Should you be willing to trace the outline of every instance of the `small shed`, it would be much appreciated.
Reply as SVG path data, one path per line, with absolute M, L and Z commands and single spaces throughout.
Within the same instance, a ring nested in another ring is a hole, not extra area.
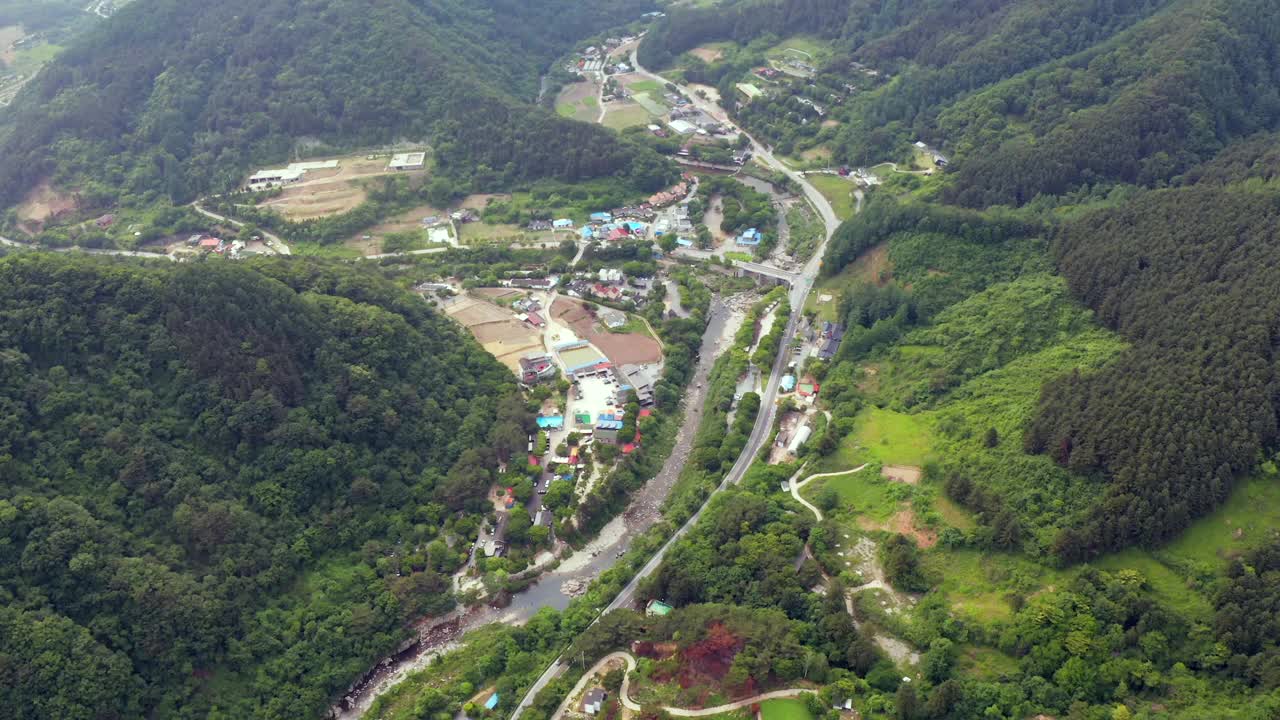
M 495 692 L 485 701 L 484 706 L 486 710 L 494 710 L 500 702 L 500 698 L 499 693 Z
M 666 616 L 673 610 L 672 606 L 658 600 L 651 600 L 646 607 L 646 616 Z

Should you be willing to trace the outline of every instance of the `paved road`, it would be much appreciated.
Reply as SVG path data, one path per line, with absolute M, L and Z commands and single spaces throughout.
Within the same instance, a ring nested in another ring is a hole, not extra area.
M 81 252 L 92 255 L 131 257 L 155 259 L 166 259 L 172 261 L 177 260 L 171 255 L 142 251 L 113 250 L 109 249 L 85 248 L 78 246 L 55 248 L 51 247 L 39 248 L 29 243 L 18 242 L 4 237 L 0 237 L 0 245 L 33 249 L 38 249 L 46 251 L 64 253 Z
M 671 547 L 691 529 L 701 517 L 714 494 L 741 481 L 773 427 L 778 410 L 777 401 L 780 382 L 789 353 L 778 352 L 765 392 L 762 397 L 761 409 L 746 446 L 725 478 L 703 505 L 650 559 L 601 614 L 632 605 L 640 583 L 658 567 Z M 805 301 L 821 266 L 826 244 L 840 224 L 828 200 L 803 177 L 780 162 L 762 145 L 747 135 L 757 156 L 769 166 L 786 174 L 798 184 L 822 217 L 826 231 L 824 239 L 794 281 L 789 298 L 793 312 L 789 318 L 780 348 L 788 348 L 794 338 Z M 541 690 L 565 672 L 567 666 L 558 658 L 532 686 L 512 715 L 512 720 L 517 720 Z M 678 86 L 699 109 L 723 123 L 736 127 L 721 108 L 700 98 L 684 86 Z M 636 71 L 661 83 L 669 82 L 639 65 L 634 48 L 631 54 L 632 64 Z
M 636 661 L 630 653 L 623 651 L 618 651 L 605 656 L 586 672 L 553 715 L 551 720 L 560 720 L 569 708 L 569 701 L 582 692 L 593 677 L 611 663 L 621 661 L 625 663 L 626 668 L 618 699 L 625 708 L 634 712 L 642 711 L 642 705 L 631 698 L 630 683 L 631 675 L 636 669 Z M 687 717 L 692 718 L 712 716 L 750 706 L 767 700 L 792 698 L 815 693 L 811 688 L 787 688 L 759 694 L 733 702 L 718 706 L 696 709 L 689 709 L 663 705 L 662 710 L 673 717 Z
M 723 124 L 733 127 L 748 138 L 751 144 L 753 154 L 771 168 L 785 174 L 799 185 L 808 199 L 818 211 L 824 222 L 828 238 L 841 223 L 830 204 L 820 192 L 815 188 L 800 174 L 775 158 L 770 149 L 760 143 L 730 120 L 727 113 L 718 105 L 700 97 L 687 86 L 676 83 L 677 88 L 688 97 L 695 107 Z M 637 56 L 637 48 L 631 50 L 631 61 L 634 71 L 664 85 L 672 81 L 651 72 L 640 65 Z M 817 252 L 814 258 L 820 258 L 822 252 Z
M 279 237 L 261 228 L 259 230 L 266 242 L 277 254 L 284 255 L 291 255 L 290 249 Z M 212 219 L 227 223 L 237 227 L 243 227 L 245 223 L 210 211 L 200 206 L 199 201 L 195 201 L 191 206 L 195 211 Z

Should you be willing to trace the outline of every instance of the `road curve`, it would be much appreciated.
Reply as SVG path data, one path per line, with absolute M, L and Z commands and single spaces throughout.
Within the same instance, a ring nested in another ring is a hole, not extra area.
M 190 205 L 195 211 L 212 219 L 227 223 L 238 227 L 242 227 L 246 224 L 241 221 L 212 212 L 202 207 L 198 199 Z M 259 228 L 259 231 L 272 249 L 280 255 L 291 255 L 290 249 L 278 236 L 269 232 L 264 229 Z
M 625 651 L 618 651 L 605 656 L 586 672 L 561 704 L 551 719 L 560 720 L 568 710 L 570 701 L 584 690 L 592 678 L 607 665 L 619 659 L 626 663 L 626 669 L 618 699 L 625 708 L 634 712 L 642 711 L 642 705 L 632 699 L 629 692 L 631 675 L 636 669 L 636 661 L 630 653 Z M 661 710 L 674 717 L 701 717 L 712 716 L 750 706 L 757 703 L 773 699 L 785 699 L 813 693 L 813 689 L 801 688 L 788 688 L 760 694 L 734 702 L 709 708 L 689 709 L 662 705 Z
M 867 467 L 866 463 L 856 468 L 850 470 L 816 474 L 811 475 L 804 480 L 799 482 L 792 481 L 790 484 L 790 492 L 794 499 L 814 513 L 820 523 L 824 518 L 822 512 L 815 506 L 803 498 L 800 494 L 800 489 L 815 479 L 845 475 L 859 472 Z M 800 471 L 798 471 L 795 476 L 798 477 Z
M 739 131 L 749 139 L 756 154 L 769 166 L 785 174 L 800 186 L 823 220 L 826 232 L 822 241 L 793 283 L 789 297 L 792 311 L 761 402 L 761 408 L 746 446 L 725 478 L 700 507 L 649 560 L 597 618 L 609 612 L 633 604 L 639 583 L 656 570 L 671 547 L 695 526 L 716 493 L 741 481 L 772 429 L 778 410 L 776 399 L 788 355 L 780 350 L 789 346 L 794 338 L 805 301 L 821 266 L 826 245 L 840 224 L 829 202 L 803 177 L 779 161 L 762 145 L 731 121 L 723 109 L 700 98 L 686 87 L 677 84 L 678 88 L 702 111 Z M 525 708 L 531 705 L 537 694 L 568 668 L 558 657 L 529 690 L 514 711 L 510 720 L 518 720 Z M 664 84 L 670 82 L 640 66 L 634 48 L 631 53 L 631 60 L 636 72 Z

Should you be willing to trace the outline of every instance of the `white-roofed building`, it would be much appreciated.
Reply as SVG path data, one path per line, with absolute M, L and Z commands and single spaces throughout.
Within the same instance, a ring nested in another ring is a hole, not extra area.
M 698 128 L 691 123 L 682 119 L 677 119 L 669 122 L 669 126 L 677 133 L 681 135 L 693 134 Z
M 402 153 L 394 154 L 388 165 L 388 169 L 398 171 L 423 169 L 425 165 L 426 152 L 416 152 L 414 153 Z

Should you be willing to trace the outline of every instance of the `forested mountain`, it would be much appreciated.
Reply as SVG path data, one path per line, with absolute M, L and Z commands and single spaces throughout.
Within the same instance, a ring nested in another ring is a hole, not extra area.
M 389 0 L 372 4 L 330 1 L 302 4 L 279 0 L 233 0 L 211 3 L 188 0 L 138 0 L 77 41 L 31 83 L 0 120 L 11 130 L 0 145 L 0 207 L 12 204 L 35 183 L 49 176 L 80 188 L 83 198 L 101 203 L 121 195 L 184 202 L 201 193 L 235 186 L 251 163 L 285 159 L 300 137 L 344 147 L 375 144 L 399 139 L 426 140 L 444 148 L 437 158 L 444 171 L 464 175 L 480 165 L 501 173 L 509 180 L 544 176 L 570 180 L 616 173 L 627 168 L 630 156 L 618 151 L 616 137 L 605 129 L 568 121 L 526 103 L 537 95 L 539 71 L 581 37 L 635 17 L 652 4 L 645 0 L 515 2 L 511 0 Z
M 1068 376 L 1046 388 L 1039 415 L 1025 439 L 1028 450 L 1046 453 L 1079 473 L 1104 469 L 1112 480 L 1102 509 L 1084 529 L 1063 534 L 1057 552 L 1071 560 L 1137 543 L 1150 544 L 1165 540 L 1224 500 L 1239 473 L 1253 468 L 1263 448 L 1274 446 L 1277 436 L 1276 359 L 1273 340 L 1280 331 L 1280 300 L 1274 274 L 1280 263 L 1275 234 L 1280 217 L 1280 193 L 1199 187 L 1151 193 L 1115 209 L 1091 213 L 1059 229 L 1055 251 L 1073 292 L 1097 311 L 1099 319 L 1133 341 L 1133 348 L 1097 374 Z
M 1127 183 L 1153 187 L 1172 181 L 1235 140 L 1280 123 L 1280 56 L 1280 18 L 1267 0 L 1075 0 L 1066 3 L 1043 0 L 1001 0 L 979 3 L 926 0 L 886 3 L 773 0 L 763 3 L 737 3 L 727 9 L 674 12 L 642 45 L 642 58 L 658 66 L 702 42 L 808 33 L 832 40 L 842 52 L 829 70 L 852 58 L 894 78 L 878 92 L 855 94 L 838 113 L 842 127 L 829 132 L 833 154 L 841 161 L 869 165 L 895 156 L 918 137 L 953 154 L 957 177 L 946 193 L 950 201 L 977 207 L 1026 204 L 1038 197 Z
M 494 452 L 511 436 L 521 443 L 530 419 L 508 373 L 458 328 L 428 310 L 425 303 L 366 270 L 301 261 L 157 267 L 41 254 L 0 259 L 0 559 L 0 676 L 6 716 L 64 718 L 189 717 L 309 717 L 402 639 L 404 619 L 451 607 L 449 575 L 467 556 L 439 539 L 452 528 L 471 533 L 489 485 Z

